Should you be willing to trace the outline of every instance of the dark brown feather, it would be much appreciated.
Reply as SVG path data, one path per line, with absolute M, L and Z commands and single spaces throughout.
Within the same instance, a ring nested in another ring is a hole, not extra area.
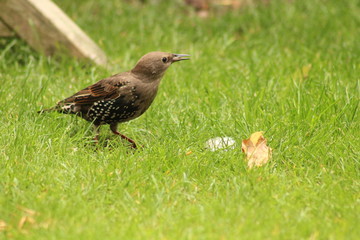
M 100 100 L 108 100 L 117 98 L 119 95 L 119 87 L 120 87 L 126 84 L 119 84 L 119 82 L 112 81 L 110 80 L 115 80 L 110 78 L 106 78 L 82 90 L 67 98 L 63 100 L 58 103 L 59 105 L 74 104 L 83 105 L 92 104 Z

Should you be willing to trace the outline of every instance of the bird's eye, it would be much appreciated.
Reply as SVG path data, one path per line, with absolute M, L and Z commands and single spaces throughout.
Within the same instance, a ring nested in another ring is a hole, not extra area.
M 162 60 L 163 63 L 166 63 L 168 59 L 165 57 L 163 57 Z

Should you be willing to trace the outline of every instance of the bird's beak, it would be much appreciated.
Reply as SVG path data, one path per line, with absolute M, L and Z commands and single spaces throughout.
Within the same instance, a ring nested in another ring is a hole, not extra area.
M 190 55 L 184 54 L 173 54 L 172 62 L 175 62 L 183 60 L 189 60 Z

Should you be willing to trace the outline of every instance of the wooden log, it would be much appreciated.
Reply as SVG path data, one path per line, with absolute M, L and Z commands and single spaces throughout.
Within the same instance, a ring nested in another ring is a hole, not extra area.
M 5 23 L 0 20 L 0 37 L 11 37 L 15 36 L 15 34 Z
M 3 21 L 15 31 L 17 35 L 24 39 L 31 47 L 47 55 L 52 55 L 65 52 L 79 58 L 88 58 L 100 65 L 105 65 L 107 61 L 104 52 L 55 4 L 49 0 L 0 0 L 0 18 Z

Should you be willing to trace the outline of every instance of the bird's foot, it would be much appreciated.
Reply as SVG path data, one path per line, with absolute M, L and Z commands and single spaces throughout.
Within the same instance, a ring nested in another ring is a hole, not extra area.
M 134 140 L 133 140 L 122 134 L 117 131 L 113 131 L 114 134 L 118 135 L 123 139 L 127 140 L 131 145 L 131 146 L 133 149 L 137 149 L 137 145 Z

